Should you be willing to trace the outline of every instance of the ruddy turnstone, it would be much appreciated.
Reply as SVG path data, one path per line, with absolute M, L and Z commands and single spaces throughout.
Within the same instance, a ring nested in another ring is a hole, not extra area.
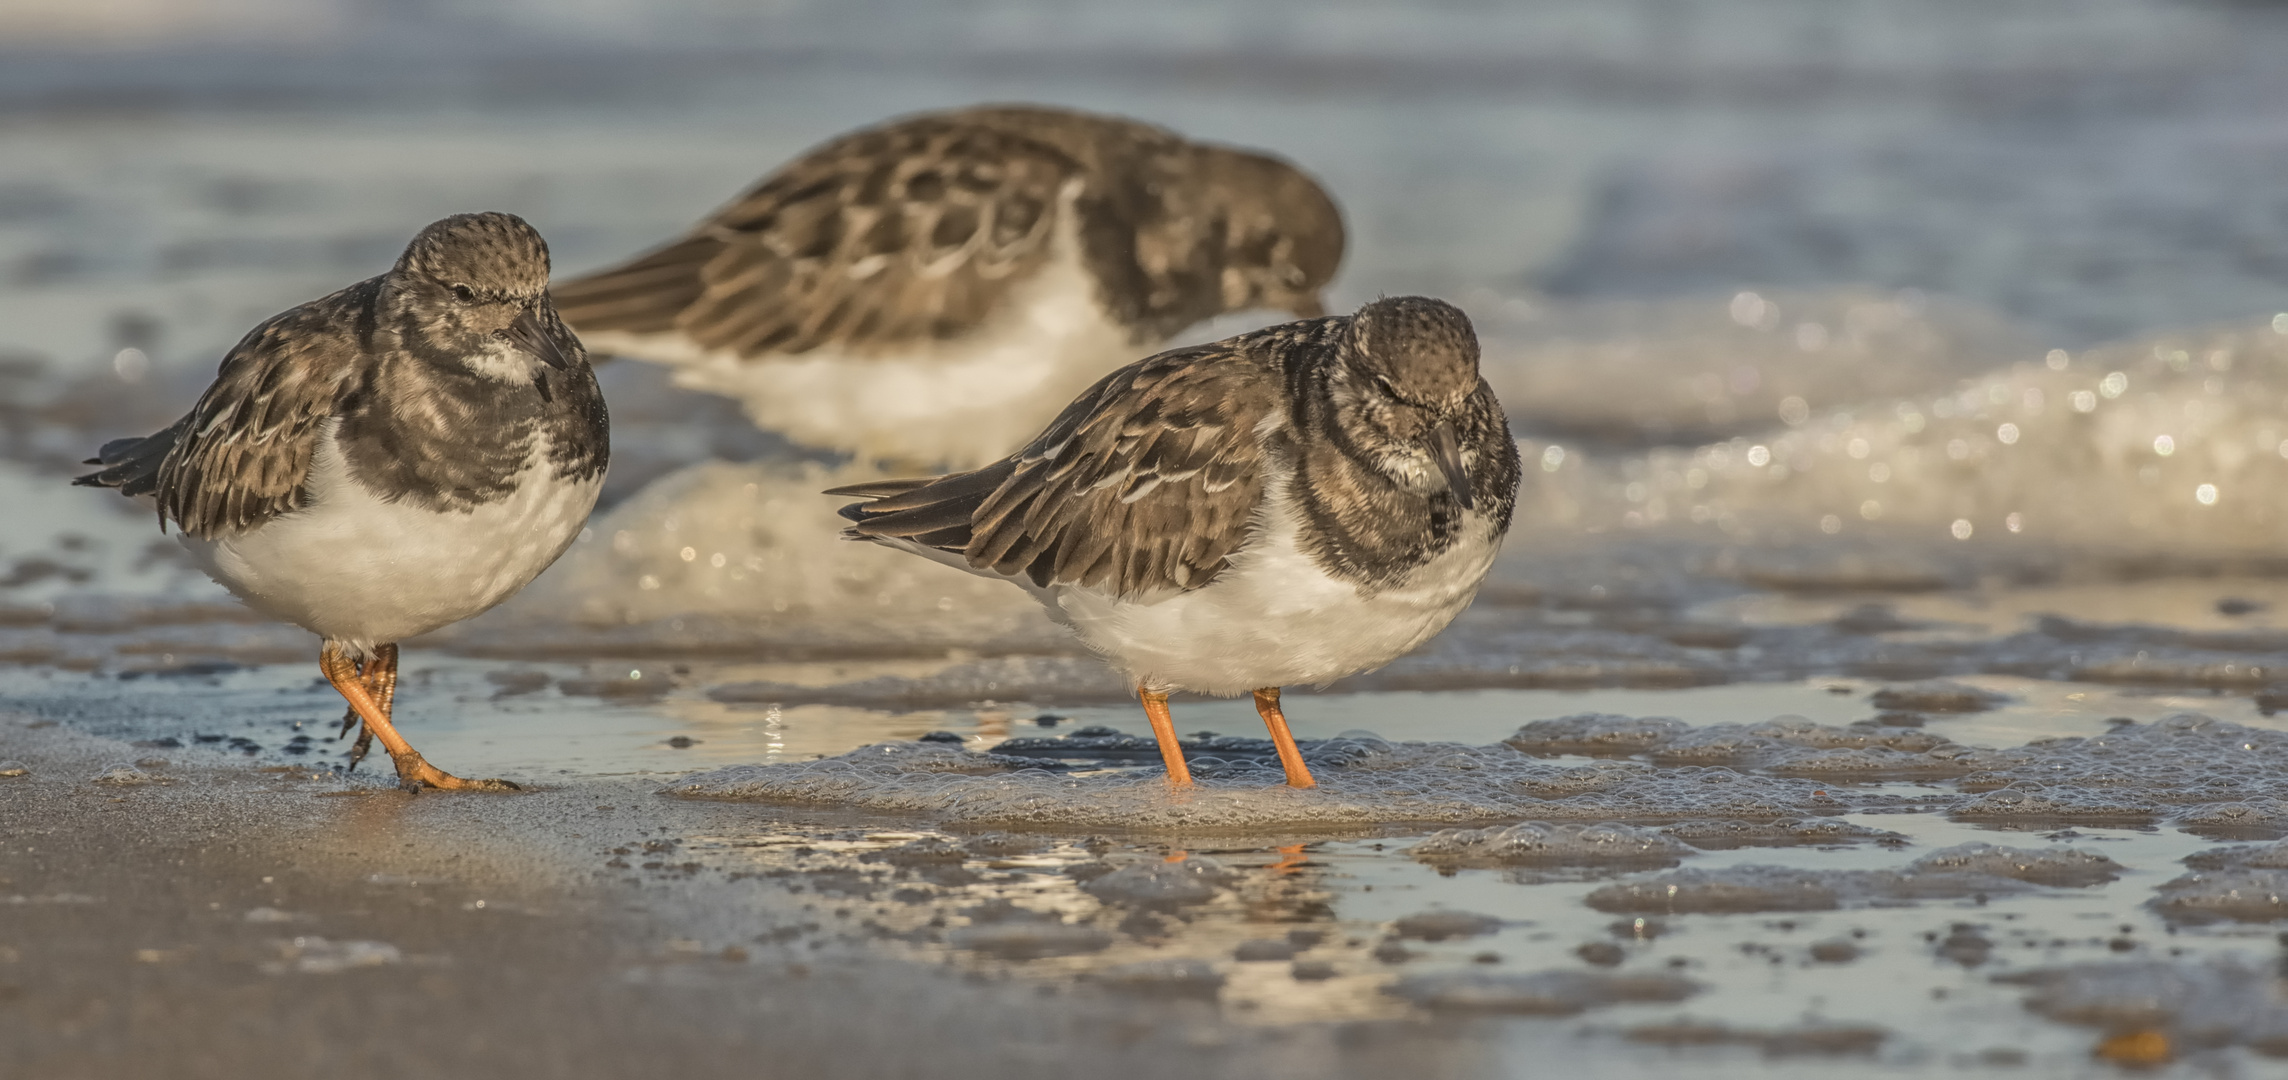
M 1340 214 L 1326 192 L 1289 163 L 1263 154 L 1197 142 L 1131 119 L 1014 105 L 918 115 L 840 137 L 799 157 L 665 247 L 558 287 L 561 312 L 595 350 L 674 365 L 682 385 L 739 399 L 755 423 L 803 443 L 926 466 L 982 464 L 1032 433 L 1088 382 L 1195 323 L 1222 313 L 1260 308 L 1323 315 L 1320 290 L 1336 272 L 1345 244 Z
M 275 316 L 252 331 L 223 359 L 217 378 L 188 415 L 155 435 L 108 442 L 77 483 L 155 497 L 162 531 L 171 518 L 183 544 L 207 573 L 255 610 L 321 635 L 320 669 L 351 706 L 342 728 L 363 722 L 351 766 L 378 737 L 406 788 L 501 790 L 517 786 L 502 780 L 465 780 L 428 765 L 391 724 L 399 641 L 474 616 L 509 598 L 559 557 L 583 527 L 602 485 L 610 451 L 606 408 L 582 346 L 560 321 L 548 295 L 549 255 L 543 238 L 518 216 L 486 213 L 449 217 L 423 229 L 388 272 Z
M 1022 451 L 980 469 L 933 478 L 872 482 L 828 491 L 867 499 L 843 508 L 848 537 L 880 543 L 1023 586 L 1136 686 L 1173 783 L 1190 783 L 1166 705 L 1173 689 L 1229 696 L 1251 690 L 1292 786 L 1314 784 L 1278 706 L 1283 684 L 1322 684 L 1387 664 L 1438 633 L 1470 602 L 1488 572 L 1510 522 L 1521 467 L 1501 409 L 1478 371 L 1479 348 L 1466 315 L 1440 300 L 1404 296 L 1370 303 L 1351 316 L 1300 321 L 1157 355 L 1119 369 L 1085 392 Z

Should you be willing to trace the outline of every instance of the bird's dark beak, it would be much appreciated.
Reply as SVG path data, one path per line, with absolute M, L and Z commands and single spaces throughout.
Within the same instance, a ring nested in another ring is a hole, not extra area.
M 1297 319 L 1308 319 L 1324 317 L 1326 311 L 1323 298 L 1318 292 L 1296 297 L 1287 308 Z
M 543 362 L 560 371 L 566 369 L 570 361 L 563 347 L 540 321 L 533 310 L 528 309 L 516 317 L 506 333 L 509 339 Z
M 1463 464 L 1459 439 L 1451 423 L 1442 420 L 1431 429 L 1429 440 L 1432 455 L 1448 481 L 1451 492 L 1464 511 L 1474 509 L 1474 498 L 1471 480 Z

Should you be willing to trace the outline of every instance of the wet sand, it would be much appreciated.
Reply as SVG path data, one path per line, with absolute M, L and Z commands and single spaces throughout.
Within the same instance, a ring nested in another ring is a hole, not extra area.
M 1487 1075 L 1485 1045 L 1450 1026 L 1375 1022 L 1237 1026 L 1210 1004 L 999 980 L 870 955 L 837 927 L 780 938 L 769 929 L 838 921 L 783 894 L 707 872 L 650 876 L 639 885 L 596 869 L 596 851 L 706 831 L 741 809 L 657 798 L 649 783 L 594 781 L 503 797 L 447 797 L 313 783 L 305 770 L 172 763 L 147 769 L 154 782 L 128 786 L 90 782 L 109 765 L 151 753 L 13 716 L 0 718 L 0 756 L 29 765 L 29 774 L 0 780 L 0 1073 L 54 1078 L 480 1075 L 568 1077 L 779 1075 L 872 1077 L 1069 1076 L 1081 1070 L 1125 1077 Z
M 407 795 L 370 768 L 340 772 L 326 698 L 297 666 L 174 676 L 16 675 L 0 723 L 0 811 L 0 1059 L 32 1076 L 417 1075 L 449 1065 L 501 1075 L 1064 1076 L 1513 1075 L 1550 1067 L 1586 1076 L 1842 1074 L 1895 1070 L 2079 1077 L 2117 1039 L 2153 1039 L 2182 1075 L 2259 1075 L 2288 1050 L 2288 1016 L 2267 991 L 2281 909 L 2258 894 L 2281 878 L 2273 760 L 2284 726 L 2245 697 L 1985 676 L 1949 685 L 1832 679 L 1692 688 L 1298 695 L 1307 753 L 1364 754 L 1320 763 L 1321 792 L 1285 792 L 1258 747 L 1207 744 L 1192 797 L 1170 798 L 1122 747 L 1143 725 L 1114 707 L 1082 706 L 1012 724 L 1013 705 L 898 711 L 688 705 L 722 673 L 694 668 L 681 689 L 633 702 L 591 703 L 581 683 L 482 697 L 548 666 L 414 652 L 406 731 L 435 758 L 468 775 L 506 774 L 535 786 L 518 796 Z M 1184 702 L 1185 727 L 1239 731 L 1243 703 Z M 1377 743 L 1325 729 L 1369 725 L 1474 741 Z M 2055 769 L 2052 808 L 2006 801 L 2026 780 Z M 2073 749 L 2160 739 L 2144 764 Z M 838 775 L 854 784 L 838 795 L 805 785 Z

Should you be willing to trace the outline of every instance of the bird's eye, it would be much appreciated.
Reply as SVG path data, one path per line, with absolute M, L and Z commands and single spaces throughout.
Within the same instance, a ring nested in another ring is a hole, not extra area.
M 1394 385 L 1387 377 L 1378 374 L 1373 376 L 1373 381 L 1384 393 L 1393 398 L 1400 397 Z
M 452 286 L 452 291 L 459 300 L 465 303 L 474 301 L 476 297 L 475 291 L 469 286 L 465 284 L 456 284 Z

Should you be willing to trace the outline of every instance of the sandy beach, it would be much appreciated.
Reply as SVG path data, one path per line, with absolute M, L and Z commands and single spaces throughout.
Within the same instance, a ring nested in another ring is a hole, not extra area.
M 703 861 L 632 881 L 603 869 L 613 850 L 718 830 L 739 809 L 658 799 L 647 783 L 588 783 L 500 798 L 462 799 L 314 785 L 297 771 L 154 762 L 140 784 L 90 783 L 109 766 L 150 752 L 9 717 L 0 752 L 30 769 L 5 781 L 8 812 L 1 826 L 0 1055 L 14 1075 L 52 1077 L 397 1076 L 445 1071 L 540 1077 L 746 1074 L 872 1077 L 1067 1076 L 1081 1062 L 1126 1076 L 1483 1075 L 1487 1062 L 1453 1031 L 1383 1023 L 1260 1026 L 1229 1023 L 1199 1001 L 1014 982 L 868 955 L 865 932 L 823 905 L 734 881 Z

